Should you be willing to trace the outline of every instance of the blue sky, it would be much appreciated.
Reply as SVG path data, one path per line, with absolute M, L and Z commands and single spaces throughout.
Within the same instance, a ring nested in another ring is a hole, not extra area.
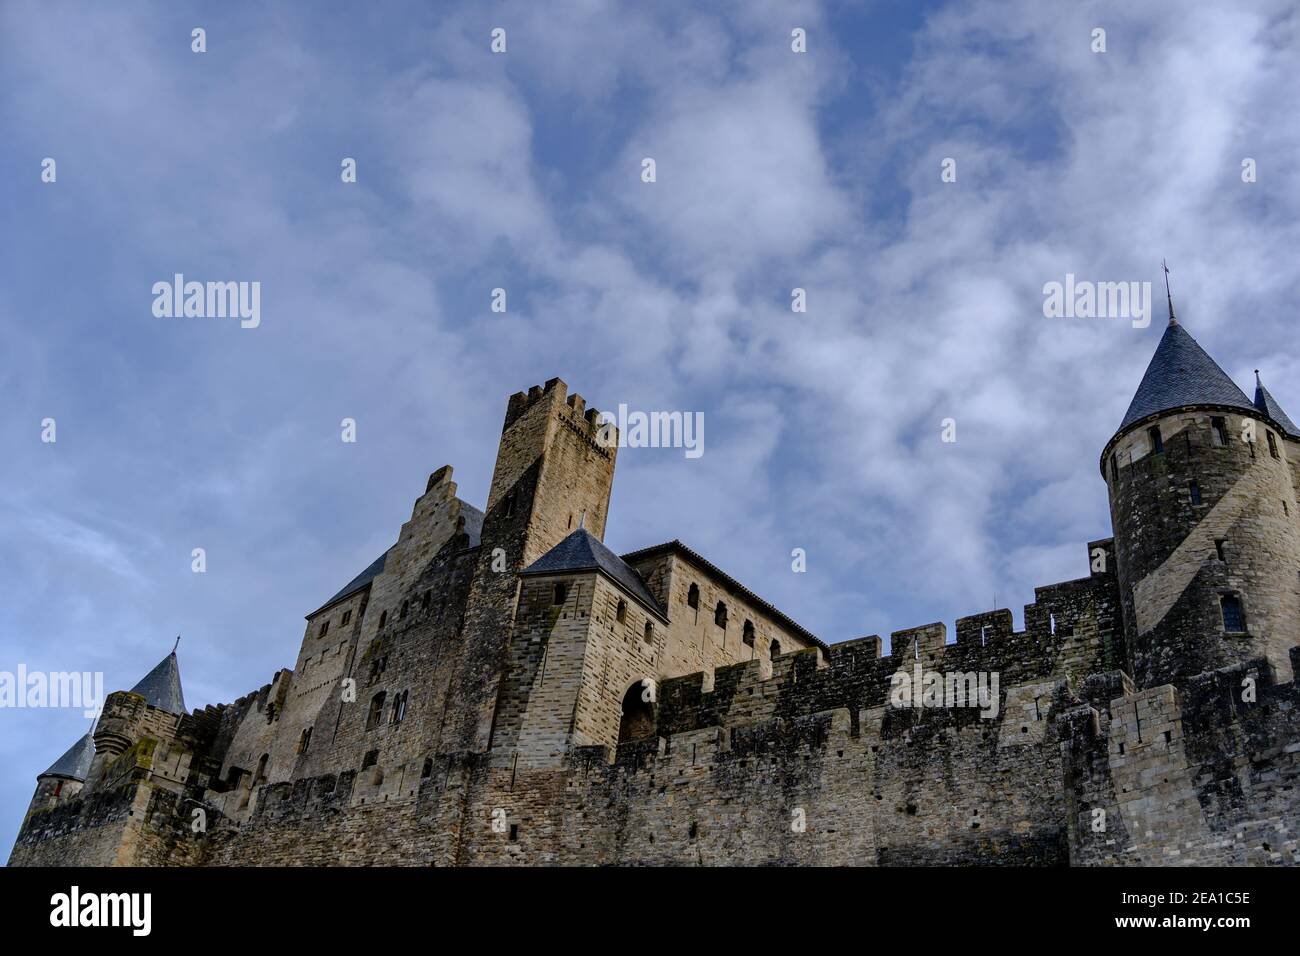
M 483 505 L 507 395 L 558 375 L 595 406 L 703 411 L 707 452 L 626 448 L 620 456 L 606 541 L 622 552 L 678 537 L 831 642 L 1000 606 L 1021 616 L 1035 586 L 1086 574 L 1084 542 L 1110 533 L 1097 455 L 1124 413 L 1164 321 L 1044 318 L 1042 285 L 1065 277 L 1160 282 L 1159 259 L 1169 258 L 1180 320 L 1245 388 L 1256 366 L 1293 418 L 1300 409 L 1293 317 L 1298 281 L 1300 14 L 1291 3 L 815 3 L 619 4 L 605 3 L 63 4 L 9 1 L 0 7 L 0 442 L 1 670 L 104 671 L 109 689 L 129 687 L 168 651 L 177 632 L 188 704 L 222 703 L 258 687 L 293 661 L 305 614 L 391 544 L 431 470 L 452 463 L 463 499 Z M 79 710 L 0 710 L 0 844 L 8 850 L 38 774 L 88 727 Z M 194 279 L 260 281 L 262 324 L 154 317 L 150 287 L 178 272 Z M 808 30 L 808 53 L 790 52 L 791 28 Z M 492 288 L 507 288 L 509 312 L 489 311 Z M 341 158 L 357 159 L 358 183 L 340 182 Z M 807 289 L 808 313 L 790 312 L 791 288 Z M 808 573 L 790 572 L 793 547 L 807 549 Z M 507 53 L 489 52 L 492 28 L 507 30 Z M 357 420 L 358 442 L 339 441 L 342 418 Z M 207 53 L 190 52 L 192 28 L 207 30 Z M 190 572 L 194 547 L 207 550 L 207 574 Z M 639 181 L 645 156 L 657 160 L 657 183 Z M 40 182 L 43 158 L 57 160 L 57 183 Z M 940 182 L 943 158 L 957 159 L 957 182 Z M 943 418 L 956 419 L 957 442 L 939 441 Z M 1257 160 L 1258 181 L 1241 182 L 1243 158 Z M 47 417 L 57 420 L 57 443 L 39 440 Z M 1090 50 L 1095 27 L 1107 30 L 1106 53 Z

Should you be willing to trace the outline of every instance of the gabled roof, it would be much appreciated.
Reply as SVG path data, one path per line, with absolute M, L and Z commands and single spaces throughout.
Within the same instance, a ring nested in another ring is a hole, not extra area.
M 143 696 L 150 705 L 174 714 L 186 714 L 176 652 L 174 650 L 132 688 L 130 692 Z
M 322 611 L 369 586 L 384 569 L 390 549 L 382 554 L 318 608 L 305 616 L 310 619 Z M 464 530 L 469 539 L 468 547 L 472 548 L 480 545 L 484 513 L 479 509 L 462 501 L 460 505 L 460 513 L 464 521 Z
M 1255 407 L 1272 419 L 1289 437 L 1300 438 L 1300 430 L 1291 420 L 1269 392 L 1262 384 L 1256 371 L 1257 383 L 1254 400 Z
M 669 553 L 676 553 L 688 559 L 743 597 L 753 605 L 784 625 L 791 631 L 801 636 L 824 650 L 830 650 L 826 643 L 800 625 L 777 608 L 754 593 L 675 538 L 668 542 L 629 553 L 622 557 L 625 562 L 639 561 Z
M 584 528 L 579 527 L 544 555 L 522 571 L 520 575 L 541 575 L 589 571 L 601 571 L 638 601 L 667 622 L 667 617 L 639 574 Z
M 88 774 L 95 752 L 94 742 L 91 733 L 87 732 L 65 753 L 40 776 L 60 776 L 84 782 Z
M 309 618 L 336 603 L 358 592 L 368 586 L 384 569 L 388 552 L 387 550 L 316 610 L 307 615 Z
M 1255 410 L 1255 406 L 1220 367 L 1176 321 L 1171 321 L 1161 339 L 1117 432 L 1121 432 L 1130 425 L 1151 415 L 1187 405 L 1216 405 Z

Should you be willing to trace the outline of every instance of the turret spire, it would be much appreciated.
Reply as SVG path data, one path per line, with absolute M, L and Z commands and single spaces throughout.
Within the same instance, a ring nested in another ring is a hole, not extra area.
M 1170 272 L 1164 259 L 1162 259 L 1162 268 L 1164 272 L 1167 296 L 1169 319 L 1169 325 L 1176 325 L 1178 324 L 1175 316 L 1170 288 L 1169 277 Z

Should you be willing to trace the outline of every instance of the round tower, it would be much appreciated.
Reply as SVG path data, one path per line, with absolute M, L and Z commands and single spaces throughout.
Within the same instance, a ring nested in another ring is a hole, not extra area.
M 1108 489 L 1131 675 L 1143 688 L 1173 682 L 1252 658 L 1267 657 L 1281 681 L 1292 678 L 1289 649 L 1300 641 L 1300 516 L 1288 450 L 1286 415 L 1252 403 L 1172 316 L 1121 425 L 1103 451 L 1100 464 Z
M 86 733 L 66 752 L 45 771 L 37 777 L 37 787 L 29 807 L 29 813 L 64 803 L 77 795 L 84 785 L 95 751 L 91 733 Z

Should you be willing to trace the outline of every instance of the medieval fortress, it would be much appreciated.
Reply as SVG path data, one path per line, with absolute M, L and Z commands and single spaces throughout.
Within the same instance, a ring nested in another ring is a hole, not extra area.
M 174 651 L 131 690 L 109 694 L 95 728 L 41 774 L 10 865 L 941 864 L 1295 864 L 1300 813 L 1300 700 L 1293 674 L 1300 661 L 1300 431 L 1259 383 L 1252 402 L 1172 317 L 1125 417 L 1099 457 L 1115 536 L 1087 543 L 1087 577 L 1038 588 L 1017 632 L 1008 609 L 958 619 L 953 644 L 942 622 L 893 633 L 887 657 L 877 635 L 828 645 L 678 540 L 617 556 L 602 544 L 618 444 L 598 440 L 599 416 L 557 379 L 510 397 L 485 511 L 459 499 L 449 466 L 433 472 L 393 546 L 309 615 L 295 666 L 234 703 L 187 712 Z M 953 706 L 954 673 L 976 700 Z

